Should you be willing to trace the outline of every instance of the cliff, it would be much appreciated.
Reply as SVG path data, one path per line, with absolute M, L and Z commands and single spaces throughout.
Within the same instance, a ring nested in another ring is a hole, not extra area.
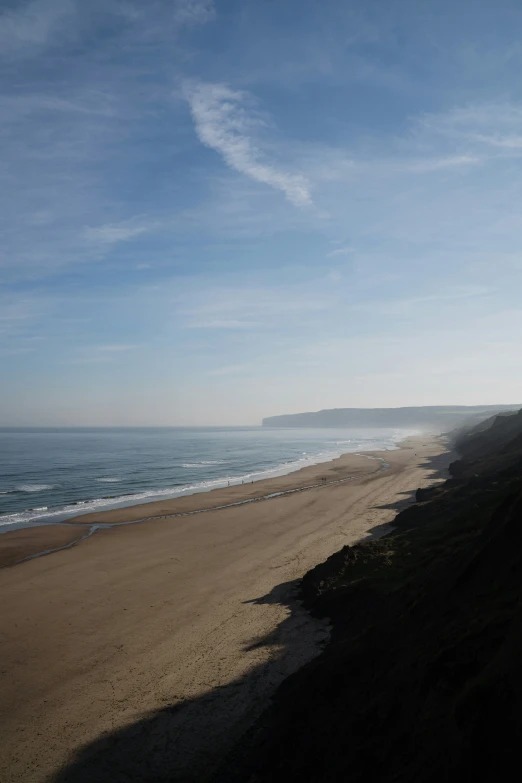
M 322 654 L 285 682 L 254 734 L 250 749 L 231 783 L 298 780 L 302 783 L 331 783 L 342 780 L 387 783 L 456 783 L 467 779 L 483 781 L 510 779 L 518 764 L 522 722 L 522 467 L 522 411 L 513 416 L 498 418 L 456 437 L 461 457 L 451 468 L 447 483 L 417 493 L 417 502 L 397 516 L 394 534 L 355 547 L 345 547 L 306 575 L 302 583 L 302 598 L 313 613 L 330 618 L 333 627 L 331 641 Z
M 432 406 L 389 408 L 342 408 L 303 413 L 265 417 L 262 422 L 263 427 L 312 427 L 323 428 L 327 427 L 348 428 L 401 428 L 420 429 L 440 432 L 464 425 L 473 426 L 484 419 L 502 411 L 519 408 L 519 405 L 491 405 L 487 406 Z

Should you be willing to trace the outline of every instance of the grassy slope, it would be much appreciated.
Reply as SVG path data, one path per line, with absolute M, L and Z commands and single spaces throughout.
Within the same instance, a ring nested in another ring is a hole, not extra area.
M 522 414 L 496 422 L 485 432 L 467 434 L 459 443 L 463 457 L 453 469 L 457 477 L 429 493 L 421 493 L 422 502 L 398 515 L 394 535 L 340 551 L 305 576 L 302 588 L 304 600 L 314 613 L 330 616 L 333 624 L 332 640 L 324 653 L 282 685 L 271 711 L 266 715 L 255 746 L 236 780 L 263 782 L 282 779 L 326 783 L 337 781 L 459 781 L 471 776 L 485 781 L 508 775 L 509 766 L 518 760 L 518 743 L 522 733 L 522 461 Z

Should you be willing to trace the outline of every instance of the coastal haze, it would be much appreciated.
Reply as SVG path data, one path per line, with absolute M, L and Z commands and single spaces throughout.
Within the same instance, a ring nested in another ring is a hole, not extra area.
M 346 408 L 268 417 L 263 419 L 263 427 L 294 427 L 298 428 L 319 427 L 350 427 L 354 428 L 371 427 L 408 427 L 439 434 L 446 430 L 464 426 L 471 426 L 494 414 L 516 409 L 518 405 L 491 405 L 489 406 L 431 406 L 388 408 Z
M 6 428 L 0 429 L 0 531 L 34 525 L 61 522 L 77 515 L 210 491 L 215 488 L 253 482 L 333 459 L 344 453 L 363 452 L 395 448 L 404 437 L 420 432 L 440 433 L 460 426 L 470 426 L 496 413 L 516 406 L 447 406 L 389 409 L 341 409 L 265 418 L 261 427 L 167 428 Z
M 0 592 L 0 780 L 4 783 L 258 783 L 279 780 L 317 783 L 387 781 L 460 783 L 473 764 L 446 775 L 462 749 L 494 747 L 494 764 L 519 757 L 506 743 L 515 729 L 505 724 L 492 744 L 486 717 L 508 714 L 504 682 L 517 681 L 521 592 L 514 583 L 519 573 L 522 456 L 521 361 L 522 9 L 516 0 L 394 0 L 283 0 L 7 0 L 0 7 L 0 232 Z M 496 676 L 511 654 L 516 661 L 494 697 Z M 500 553 L 489 570 L 489 544 Z
M 344 453 L 392 448 L 415 428 L 362 428 L 312 429 L 287 432 L 259 427 L 217 428 L 142 428 L 0 429 L 0 532 L 29 525 L 57 522 L 81 514 L 203 492 L 229 485 L 238 485 L 292 472 L 306 466 L 326 462 Z

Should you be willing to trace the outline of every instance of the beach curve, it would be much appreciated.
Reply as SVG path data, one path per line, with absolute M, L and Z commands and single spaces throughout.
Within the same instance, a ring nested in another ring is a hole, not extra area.
M 252 720 L 281 681 L 318 652 L 327 631 L 301 611 L 293 597 L 298 580 L 311 567 L 347 543 L 385 532 L 398 504 L 407 502 L 416 488 L 433 481 L 432 457 L 445 451 L 441 441 L 429 440 L 406 443 L 402 449 L 380 455 L 389 462 L 389 470 L 361 474 L 353 480 L 274 498 L 266 503 L 252 503 L 177 519 L 175 525 L 154 518 L 139 525 L 112 527 L 74 547 L 0 572 L 6 608 L 2 620 L 4 668 L 10 675 L 2 679 L 2 698 L 6 707 L 2 718 L 0 774 L 5 781 L 117 781 L 126 779 L 161 780 L 158 770 L 164 770 L 170 780 L 203 781 Z

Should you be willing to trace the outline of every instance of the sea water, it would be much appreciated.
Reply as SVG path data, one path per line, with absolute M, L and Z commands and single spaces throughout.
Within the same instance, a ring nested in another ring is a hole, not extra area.
M 254 427 L 159 428 L 0 428 L 0 532 L 30 525 L 61 521 L 78 514 L 109 509 L 158 499 L 176 497 L 283 474 L 351 452 L 391 449 L 409 433 L 397 430 L 285 429 Z

